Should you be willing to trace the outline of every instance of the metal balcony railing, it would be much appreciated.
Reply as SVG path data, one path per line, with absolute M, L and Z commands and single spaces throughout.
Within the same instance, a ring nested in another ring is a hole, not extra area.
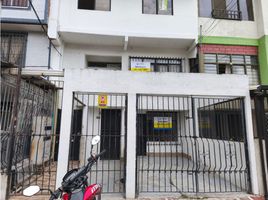
M 242 18 L 242 12 L 238 10 L 233 10 L 217 9 L 213 9 L 212 12 L 212 16 L 213 18 L 222 19 L 237 20 L 241 20 Z

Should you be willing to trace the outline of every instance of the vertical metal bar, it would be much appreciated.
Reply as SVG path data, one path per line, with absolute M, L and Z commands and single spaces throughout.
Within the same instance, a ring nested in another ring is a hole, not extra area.
M 196 184 L 196 191 L 194 192 L 198 193 L 199 191 L 199 176 L 198 178 L 199 172 L 199 166 L 200 168 L 199 164 L 198 155 L 197 157 L 198 153 L 198 145 L 196 131 L 195 113 L 195 98 L 191 97 L 192 104 L 191 106 L 192 110 L 193 126 L 193 135 L 195 150 L 196 166 L 195 178 Z
M 16 91 L 13 104 L 14 106 L 12 118 L 11 122 L 10 135 L 10 139 L 8 142 L 7 156 L 8 160 L 7 165 L 7 173 L 8 175 L 7 180 L 7 184 L 6 199 L 8 199 L 9 194 L 10 190 L 11 176 L 12 162 L 14 154 L 14 146 L 16 134 L 17 119 L 18 113 L 18 106 L 20 93 L 21 77 L 21 70 L 22 66 L 19 66 L 18 71 L 17 79 L 16 84 Z

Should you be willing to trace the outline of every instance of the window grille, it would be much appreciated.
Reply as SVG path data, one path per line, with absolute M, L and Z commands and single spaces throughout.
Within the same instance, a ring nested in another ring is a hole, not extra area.
M 23 66 L 25 57 L 26 49 L 26 43 L 27 35 L 23 33 L 8 33 L 2 32 L 1 35 L 1 62 L 10 63 L 19 66 Z

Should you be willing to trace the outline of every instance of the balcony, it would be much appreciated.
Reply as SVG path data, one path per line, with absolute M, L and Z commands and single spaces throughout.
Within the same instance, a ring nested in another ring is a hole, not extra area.
M 220 19 L 237 20 L 242 20 L 242 12 L 238 10 L 233 10 L 217 9 L 213 9 L 211 14 L 213 18 Z

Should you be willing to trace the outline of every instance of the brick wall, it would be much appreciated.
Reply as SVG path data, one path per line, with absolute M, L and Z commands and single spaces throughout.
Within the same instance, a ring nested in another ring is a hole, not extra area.
M 254 46 L 245 46 L 227 45 L 214 45 L 204 44 L 200 46 L 200 49 L 202 53 L 214 53 L 227 54 L 231 54 L 248 55 L 258 55 L 258 47 Z

